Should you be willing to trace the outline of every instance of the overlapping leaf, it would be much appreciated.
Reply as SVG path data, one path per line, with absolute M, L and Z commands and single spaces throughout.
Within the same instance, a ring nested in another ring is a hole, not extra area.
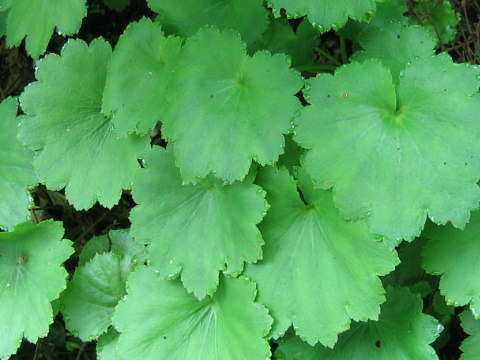
M 480 360 L 480 320 L 474 318 L 470 311 L 464 311 L 460 316 L 462 322 L 461 324 L 466 333 L 470 335 L 462 343 L 460 348 L 463 352 L 459 360 Z
M 291 130 L 291 121 L 300 103 L 294 95 L 300 90 L 302 83 L 298 73 L 289 68 L 288 58 L 283 54 L 271 55 L 265 51 L 256 53 L 251 57 L 246 55 L 245 45 L 234 31 L 220 31 L 213 28 L 205 28 L 200 30 L 196 36 L 188 38 L 180 53 L 177 69 L 169 93 L 171 97 L 171 105 L 163 123 L 163 134 L 166 139 L 173 142 L 176 162 L 179 167 L 184 181 L 194 183 L 211 172 L 218 178 L 231 182 L 242 179 L 248 172 L 253 159 L 262 165 L 276 161 L 283 151 L 284 139 L 283 135 Z
M 116 346 L 119 336 L 119 334 L 112 326 L 106 333 L 101 335 L 98 339 L 97 346 L 96 345 L 97 359 L 100 360 L 117 360 L 116 351 Z
M 241 359 L 262 360 L 270 356 L 270 348 L 268 343 L 263 337 L 268 333 L 272 320 L 264 306 L 255 302 L 255 285 L 243 278 L 222 277 L 217 292 L 212 296 L 200 301 L 186 291 L 179 280 L 160 280 L 150 268 L 142 267 L 132 273 L 127 283 L 128 293 L 126 300 L 120 302 L 115 311 L 114 322 L 115 326 L 121 333 L 117 346 L 118 360 L 148 360 L 165 359 L 178 360 L 191 359 L 214 360 L 237 360 Z
M 111 324 L 111 317 L 118 302 L 125 294 L 125 284 L 131 268 L 131 262 L 129 256 L 122 258 L 112 253 L 105 253 L 96 256 L 82 267 L 78 267 L 72 280 L 70 281 L 66 290 L 61 296 L 62 309 L 67 329 L 84 341 L 92 340 L 97 338 L 106 331 Z
M 292 67 L 307 65 L 313 62 L 314 58 L 314 54 L 313 50 L 319 40 L 319 32 L 305 19 L 300 22 L 294 31 L 292 27 L 286 19 L 282 18 L 277 18 L 272 20 L 267 29 L 262 35 L 262 39 L 255 48 L 256 50 L 261 49 L 269 50 L 272 54 L 279 53 L 284 53 L 290 56 L 292 60 Z
M 298 18 L 306 15 L 310 22 L 315 26 L 317 26 L 320 31 L 325 32 L 331 29 L 337 30 L 343 26 L 349 18 L 361 21 L 368 21 L 368 15 L 372 15 L 375 11 L 376 7 L 375 0 L 358 0 L 353 2 L 348 0 L 325 1 L 305 0 L 290 1 L 288 0 L 267 0 L 268 4 L 272 7 L 274 13 L 278 18 L 281 14 L 281 10 L 285 9 L 287 17 L 292 18 Z
M 251 45 L 260 40 L 261 35 L 267 26 L 267 13 L 262 0 L 233 0 L 229 1 L 217 0 L 184 0 L 180 2 L 173 0 L 148 0 L 148 4 L 151 9 L 159 14 L 157 20 L 161 22 L 163 28 L 169 33 L 174 33 L 186 38 L 193 35 L 202 27 L 206 25 L 213 25 L 222 30 L 233 29 L 237 30 L 244 41 Z
M 374 58 L 379 59 L 385 67 L 389 67 L 391 71 L 394 82 L 397 86 L 400 78 L 401 71 L 407 67 L 407 63 L 413 59 L 418 58 L 427 58 L 434 54 L 435 40 L 423 27 L 417 26 L 412 26 L 408 27 L 401 23 L 386 24 L 383 28 L 370 28 L 361 33 L 358 38 L 358 42 L 365 50 L 354 53 L 351 59 L 361 62 Z
M 107 74 L 107 78 L 104 92 L 102 110 L 106 114 L 113 114 L 112 123 L 117 134 L 124 136 L 134 131 L 144 134 L 153 128 L 158 121 L 162 120 L 162 115 L 168 105 L 165 96 L 177 58 L 181 43 L 181 39 L 172 37 L 166 38 L 163 33 L 158 23 L 153 23 L 150 19 L 144 18 L 137 23 L 131 23 L 120 38 L 113 53 L 110 67 Z
M 140 138 L 136 134 L 118 139 L 111 126 L 111 118 L 104 116 L 101 112 L 102 97 L 107 69 L 110 61 L 111 53 L 110 45 L 102 39 L 96 39 L 88 46 L 81 40 L 69 41 L 62 50 L 61 56 L 50 54 L 38 63 L 36 75 L 38 81 L 29 85 L 20 98 L 26 116 L 22 119 L 18 137 L 31 148 L 39 151 L 33 163 L 40 179 L 49 189 L 56 190 L 66 187 L 65 193 L 68 201 L 78 209 L 89 209 L 97 200 L 106 207 L 111 207 L 117 203 L 123 189 L 130 188 L 135 171 L 139 166 L 137 159 L 149 148 L 149 137 Z
M 267 209 L 264 191 L 256 185 L 237 182 L 225 186 L 211 175 L 196 185 L 182 185 L 180 174 L 174 163 L 172 152 L 156 146 L 145 160 L 148 169 L 140 171 L 134 183 L 132 194 L 137 205 L 131 212 L 131 233 L 135 240 L 142 243 L 150 243 L 147 249 L 147 256 L 153 266 L 162 277 L 175 277 L 179 272 L 186 288 L 200 298 L 214 291 L 218 283 L 218 271 L 223 270 L 234 275 L 242 271 L 244 261 L 253 262 L 261 258 L 263 239 L 256 225 L 261 221 Z
M 412 295 L 407 288 L 395 288 L 387 287 L 387 300 L 383 305 L 378 321 L 369 321 L 365 323 L 355 323 L 350 330 L 340 336 L 338 342 L 332 350 L 319 344 L 313 347 L 302 341 L 297 337 L 291 337 L 279 346 L 278 351 L 284 354 L 287 360 L 316 360 L 320 359 L 337 360 L 365 359 L 372 360 L 438 360 L 434 350 L 429 344 L 434 341 L 442 330 L 442 327 L 435 318 L 422 313 L 423 302 L 419 295 Z
M 16 116 L 18 104 L 16 99 L 12 98 L 6 98 L 0 105 L 0 144 L 3 144 L 0 148 L 0 228 L 6 229 L 10 229 L 15 225 L 28 219 L 29 215 L 28 209 L 30 202 L 30 196 L 27 188 L 34 186 L 36 183 L 36 177 L 32 163 L 34 155 L 32 151 L 23 147 L 16 137 L 18 129 L 18 122 L 15 117 Z
M 18 1 L 4 0 L 0 0 L 0 12 L 8 11 L 6 23 L 7 46 L 19 46 L 21 42 L 26 36 L 26 50 L 33 58 L 37 58 L 45 52 L 50 38 L 55 28 L 61 34 L 71 35 L 77 32 L 87 11 L 85 0 L 51 0 L 47 1 L 27 0 Z
M 302 193 L 308 205 L 304 204 L 300 198 L 293 180 L 285 169 L 264 168 L 258 175 L 257 181 L 267 192 L 267 200 L 272 205 L 260 227 L 265 239 L 264 258 L 261 262 L 247 267 L 244 274 L 258 283 L 259 301 L 269 308 L 275 320 L 271 336 L 277 339 L 292 323 L 297 334 L 312 344 L 319 341 L 324 345 L 333 346 L 337 340 L 337 334 L 348 329 L 352 318 L 357 321 L 377 318 L 380 311 L 380 305 L 384 300 L 384 290 L 378 275 L 384 275 L 393 270 L 398 259 L 395 252 L 390 251 L 381 241 L 375 241 L 370 233 L 365 221 L 346 222 L 335 208 L 330 191 L 313 189 L 310 179 L 302 173 L 299 180 Z
M 70 242 L 62 239 L 64 231 L 61 222 L 46 221 L 37 225 L 30 223 L 22 223 L 16 226 L 12 232 L 0 232 L 0 358 L 6 358 L 15 353 L 20 344 L 23 337 L 34 343 L 38 338 L 46 335 L 53 320 L 52 308 L 50 302 L 58 297 L 61 291 L 65 288 L 67 273 L 62 265 L 73 252 Z
M 296 140 L 302 147 L 310 149 L 303 162 L 318 187 L 327 189 L 333 186 L 335 193 L 335 204 L 346 218 L 369 217 L 371 230 L 388 238 L 391 245 L 395 245 L 402 239 L 411 239 L 419 234 L 428 215 L 434 222 L 443 223 L 450 221 L 457 227 L 463 227 L 468 220 L 470 210 L 479 206 L 480 192 L 476 183 L 480 175 L 480 119 L 476 114 L 480 113 L 480 97 L 476 96 L 479 85 L 476 68 L 453 63 L 446 53 L 435 56 L 414 60 L 406 67 L 397 87 L 393 87 L 391 73 L 376 60 L 369 60 L 363 64 L 353 63 L 339 69 L 335 75 L 323 74 L 309 81 L 309 89 L 304 93 L 312 105 L 305 108 L 296 120 Z
M 441 275 L 439 286 L 441 292 L 445 297 L 448 303 L 456 306 L 460 306 L 469 304 L 472 311 L 476 317 L 480 317 L 480 269 L 478 265 L 478 259 L 480 256 L 480 212 L 473 212 L 469 223 L 463 231 L 456 229 L 449 225 L 445 227 L 430 228 L 428 232 L 428 237 L 432 239 L 427 244 L 423 252 L 423 266 L 428 273 L 435 275 Z

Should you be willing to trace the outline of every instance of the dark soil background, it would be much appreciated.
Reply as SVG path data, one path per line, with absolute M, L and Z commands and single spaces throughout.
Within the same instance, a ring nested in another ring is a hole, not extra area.
M 73 241 L 76 252 L 65 265 L 67 269 L 72 275 L 78 260 L 78 256 L 86 242 L 94 236 L 106 234 L 112 229 L 129 227 L 128 213 L 135 204 L 128 191 L 125 191 L 119 203 L 111 209 L 104 208 L 98 204 L 88 211 L 77 211 L 66 202 L 63 192 L 51 191 L 40 185 L 32 191 L 36 207 L 31 210 L 32 219 L 36 222 L 52 218 L 63 222 L 66 230 L 65 237 Z M 131 4 L 123 11 L 119 13 L 106 7 L 102 0 L 90 0 L 88 14 L 84 19 L 79 33 L 73 37 L 82 39 L 88 42 L 101 35 L 114 46 L 128 24 L 145 16 L 153 19 L 154 13 L 149 9 L 145 0 L 131 0 Z M 12 356 L 11 360 L 37 359 L 58 360 L 56 359 L 87 360 L 96 359 L 95 342 L 83 343 L 65 330 L 63 319 L 59 314 L 51 326 L 49 335 L 34 344 L 24 341 L 16 355 Z M 439 44 L 438 52 L 447 51 L 456 62 L 469 62 L 473 64 L 480 64 L 480 5 L 478 0 L 450 0 L 458 14 L 458 29 L 456 43 L 449 45 Z M 35 80 L 33 61 L 26 53 L 23 45 L 17 48 L 5 48 L 5 38 L 0 38 L 0 102 L 7 97 L 20 95 L 26 85 Z M 458 317 L 454 316 L 442 340 L 444 344 L 438 352 L 441 360 L 457 360 L 461 354 L 459 347 L 466 335 L 461 328 Z M 333 31 L 322 35 L 319 47 L 340 60 L 340 40 Z M 54 33 L 48 46 L 47 53 L 59 53 L 67 39 Z M 413 11 L 412 0 L 406 0 L 410 12 L 421 23 L 431 15 Z M 152 137 L 152 143 L 162 143 L 160 136 Z M 322 57 L 318 56 L 317 61 L 322 64 Z M 295 28 L 296 20 L 290 23 Z

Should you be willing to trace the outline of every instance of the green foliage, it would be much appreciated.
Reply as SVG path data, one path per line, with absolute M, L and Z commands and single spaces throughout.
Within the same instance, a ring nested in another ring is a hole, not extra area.
M 254 302 L 256 285 L 242 277 L 236 279 L 225 276 L 221 277 L 219 286 L 215 294 L 200 301 L 186 291 L 178 280 L 160 280 L 150 267 L 142 267 L 132 273 L 127 283 L 128 293 L 127 299 L 118 305 L 114 319 L 115 326 L 121 332 L 117 348 L 118 359 L 139 359 L 150 360 L 157 359 L 159 354 L 168 359 L 200 359 L 211 360 L 252 359 L 263 360 L 270 355 L 269 344 L 261 337 L 268 333 L 272 320 L 264 306 Z M 143 320 L 141 328 L 137 326 L 139 318 Z
M 101 112 L 102 99 L 107 69 L 110 63 L 111 53 L 111 46 L 102 39 L 96 39 L 88 46 L 81 40 L 70 40 L 63 49 L 61 56 L 50 54 L 38 62 L 36 77 L 38 81 L 29 85 L 20 98 L 25 115 L 21 121 L 19 136 L 20 140 L 37 153 L 34 162 L 35 169 L 41 182 L 51 189 L 60 189 L 64 187 L 68 201 L 78 209 L 87 209 L 93 206 L 96 201 L 107 207 L 111 207 L 117 203 L 121 195 L 122 189 L 130 188 L 135 170 L 139 167 L 137 160 L 149 147 L 149 138 L 132 135 L 118 139 L 111 126 L 111 116 L 104 116 Z
M 16 137 L 18 121 L 15 117 L 17 112 L 18 104 L 16 99 L 12 98 L 8 98 L 0 104 L 0 142 L 2 146 L 0 149 L 0 178 L 0 228 L 6 229 L 10 229 L 15 225 L 29 219 L 29 213 L 28 208 L 31 201 L 27 188 L 32 187 L 36 185 L 36 175 L 34 171 L 32 163 L 34 155 L 32 151 L 23 147 Z
M 0 302 L 1 306 L 0 319 L 0 358 L 7 358 L 16 351 L 24 335 L 31 343 L 47 334 L 49 324 L 53 322 L 53 314 L 50 302 L 58 297 L 61 291 L 65 289 L 67 273 L 61 264 L 74 252 L 68 240 L 61 240 L 64 232 L 61 222 L 46 221 L 37 225 L 30 223 L 23 223 L 16 225 L 12 231 L 0 233 Z
M 0 12 L 9 12 L 6 16 L 6 24 L 7 46 L 18 46 L 26 36 L 26 50 L 35 59 L 44 53 L 46 49 L 51 36 L 55 28 L 58 33 L 65 35 L 71 35 L 77 32 L 80 27 L 83 18 L 87 13 L 86 5 L 84 0 L 51 0 L 47 1 L 27 0 L 0 0 Z
M 207 360 L 322 359 L 417 360 L 438 359 L 437 352 L 448 342 L 462 308 L 461 323 L 469 337 L 462 344 L 462 360 L 478 359 L 480 284 L 477 260 L 480 255 L 479 231 L 480 179 L 480 70 L 475 66 L 454 63 L 439 45 L 453 40 L 456 15 L 448 4 L 429 7 L 434 1 L 374 0 L 349 1 L 221 0 L 150 0 L 137 8 L 138 2 L 104 0 L 117 14 L 97 2 L 89 2 L 91 13 L 115 13 L 115 24 L 99 38 L 83 26 L 78 39 L 68 39 L 60 52 L 54 44 L 40 61 L 54 29 L 66 35 L 76 33 L 86 9 L 84 1 L 0 0 L 0 35 L 5 34 L 7 46 L 18 45 L 26 36 L 25 49 L 35 60 L 35 81 L 0 103 L 0 319 L 0 359 L 16 354 L 23 338 L 42 347 L 42 342 L 103 360 L 132 359 Z M 25 223 L 33 206 L 33 220 L 62 217 L 71 242 L 62 239 L 64 232 L 61 222 Z M 127 25 L 123 20 L 140 18 L 140 10 L 149 15 Z M 37 351 L 36 358 L 53 358 Z

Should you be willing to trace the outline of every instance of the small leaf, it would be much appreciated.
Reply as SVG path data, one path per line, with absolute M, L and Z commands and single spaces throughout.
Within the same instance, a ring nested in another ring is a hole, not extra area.
M 476 95 L 479 87 L 478 70 L 465 64 L 454 64 L 447 54 L 413 60 L 406 68 L 397 88 L 392 83 L 391 73 L 376 60 L 367 60 L 364 64 L 353 63 L 339 68 L 334 75 L 322 74 L 311 80 L 305 94 L 311 106 L 306 106 L 296 119 L 295 140 L 304 148 L 310 149 L 302 163 L 318 187 L 326 189 L 333 186 L 335 203 L 345 217 L 351 219 L 368 217 L 372 233 L 384 235 L 392 248 L 403 239 L 411 240 L 420 234 L 428 214 L 432 221 L 443 224 L 449 221 L 461 228 L 467 223 L 470 210 L 477 208 L 480 200 L 480 191 L 477 183 L 480 173 L 480 117 L 473 115 L 480 113 L 480 97 Z
M 267 51 L 258 52 L 251 57 L 247 56 L 245 46 L 235 32 L 229 31 L 220 32 L 213 28 L 204 28 L 199 31 L 196 36 L 188 38 L 180 53 L 178 64 L 169 93 L 171 97 L 171 105 L 162 125 L 163 136 L 173 143 L 176 162 L 180 169 L 183 181 L 195 183 L 212 171 L 217 178 L 230 182 L 243 179 L 248 172 L 253 159 L 262 165 L 275 162 L 283 151 L 284 139 L 283 135 L 291 131 L 292 127 L 291 121 L 299 107 L 299 101 L 294 95 L 301 89 L 302 82 L 298 73 L 289 68 L 288 58 L 283 54 L 270 55 Z
M 22 223 L 15 226 L 12 232 L 0 232 L 0 358 L 6 358 L 15 353 L 24 335 L 29 342 L 35 343 L 39 337 L 45 337 L 53 320 L 52 308 L 50 302 L 58 297 L 61 291 L 65 289 L 67 273 L 62 265 L 73 252 L 71 241 L 61 240 L 64 232 L 61 222 L 46 221 L 37 225 L 30 223 Z
M 96 345 L 97 359 L 100 360 L 117 360 L 116 351 L 116 346 L 118 342 L 119 336 L 120 335 L 112 326 L 107 332 L 101 335 L 98 339 L 97 346 Z
M 150 19 L 144 18 L 137 22 L 130 23 L 123 34 L 121 35 L 113 53 L 110 67 L 108 71 L 103 98 L 102 110 L 105 115 L 113 114 L 112 123 L 117 134 L 124 136 L 135 131 L 140 134 L 145 134 L 149 131 L 161 120 L 168 105 L 165 95 L 168 88 L 174 67 L 178 61 L 177 56 L 182 39 L 173 37 L 165 38 L 158 23 L 153 23 Z
M 480 285 L 478 280 L 480 277 L 480 268 L 478 265 L 478 259 L 480 256 L 480 212 L 477 211 L 472 213 L 470 221 L 468 225 L 463 231 L 455 228 L 450 225 L 443 227 L 430 228 L 427 235 L 431 240 L 427 244 L 422 253 L 423 259 L 423 266 L 428 273 L 435 275 L 441 275 L 439 286 L 441 293 L 445 296 L 447 303 L 457 306 L 469 305 L 475 317 L 480 318 Z
M 71 35 L 77 32 L 80 27 L 82 22 L 82 18 L 86 16 L 87 10 L 85 0 L 59 0 L 39 1 L 35 0 L 9 1 L 2 0 L 0 6 L 2 12 L 8 10 L 6 25 L 7 46 L 19 46 L 22 40 L 26 37 L 26 50 L 35 60 L 44 53 L 55 27 L 60 34 Z
M 124 10 L 129 4 L 130 6 L 130 0 L 103 0 L 106 5 L 110 8 L 118 12 L 120 12 Z
M 462 343 L 460 347 L 463 353 L 460 358 L 460 360 L 480 360 L 480 320 L 474 318 L 474 317 L 470 311 L 465 311 L 460 314 L 461 324 L 462 327 L 469 336 Z
M 320 359 L 337 360 L 365 359 L 372 360 L 439 360 L 434 350 L 430 345 L 439 335 L 443 328 L 435 318 L 422 313 L 423 302 L 419 295 L 412 295 L 407 288 L 395 288 L 387 287 L 387 300 L 381 307 L 382 309 L 378 321 L 371 320 L 366 323 L 355 323 L 350 330 L 340 335 L 339 340 L 333 349 L 326 348 L 319 344 L 313 347 L 302 341 L 297 337 L 290 337 L 277 349 L 286 355 L 286 360 L 300 359 L 305 360 L 316 360 Z
M 215 294 L 200 301 L 186 291 L 178 280 L 160 280 L 150 268 L 142 267 L 132 273 L 127 283 L 128 293 L 126 300 L 120 302 L 115 311 L 114 324 L 121 333 L 117 346 L 118 360 L 145 360 L 168 359 L 174 360 L 189 359 L 216 360 L 236 360 L 241 359 L 264 360 L 270 356 L 270 346 L 263 337 L 269 330 L 272 320 L 264 306 L 254 302 L 255 294 L 255 285 L 244 278 L 221 277 L 220 284 Z
M 130 257 L 121 258 L 111 253 L 105 253 L 100 255 L 97 255 L 83 266 L 77 268 L 73 278 L 69 283 L 67 288 L 61 297 L 62 311 L 66 324 L 67 329 L 84 341 L 90 341 L 97 338 L 106 331 L 111 324 L 111 317 L 118 302 L 125 294 L 125 282 L 130 272 L 131 266 Z
M 262 0 L 232 0 L 228 1 L 218 0 L 184 0 L 180 1 L 174 0 L 148 0 L 149 7 L 154 11 L 159 13 L 157 19 L 168 34 L 174 33 L 182 37 L 189 37 L 195 35 L 200 28 L 206 25 L 212 25 L 222 30 L 234 29 L 238 31 L 244 41 L 250 45 L 259 40 L 262 32 L 266 29 L 267 23 L 267 13 Z
M 235 276 L 242 271 L 244 261 L 251 262 L 257 261 L 262 255 L 263 240 L 256 225 L 261 221 L 267 209 L 263 190 L 256 185 L 237 182 L 225 186 L 211 175 L 196 185 L 182 185 L 180 174 L 174 163 L 172 151 L 155 146 L 145 159 L 147 169 L 139 171 L 133 186 L 132 194 L 137 205 L 131 212 L 131 233 L 137 242 L 148 244 L 147 257 L 157 272 L 163 277 L 173 277 L 180 273 L 185 287 L 201 299 L 215 290 L 218 283 L 218 273 L 220 269 Z
M 92 207 L 97 200 L 105 207 L 111 208 L 118 202 L 123 189 L 130 188 L 135 170 L 140 167 L 137 160 L 149 147 L 149 137 L 128 136 L 124 138 L 118 138 L 112 129 L 110 117 L 105 117 L 101 112 L 102 96 L 111 55 L 110 45 L 104 40 L 100 38 L 95 40 L 88 46 L 81 40 L 70 40 L 63 48 L 61 56 L 50 54 L 38 62 L 37 81 L 29 85 L 19 99 L 26 116 L 22 118 L 19 133 L 19 139 L 34 150 L 38 150 L 34 163 L 40 182 L 45 184 L 50 190 L 58 190 L 65 187 L 66 199 L 78 209 L 87 209 Z
M 0 148 L 0 228 L 7 230 L 13 228 L 13 226 L 29 219 L 29 213 L 28 208 L 31 202 L 31 198 L 27 189 L 34 186 L 37 182 L 32 162 L 34 154 L 31 150 L 24 148 L 16 138 L 18 129 L 18 122 L 15 117 L 17 112 L 18 104 L 16 98 L 6 98 L 0 105 L 0 144 L 3 144 Z
M 267 2 L 272 9 L 276 17 L 280 17 L 282 9 L 285 9 L 287 18 L 299 18 L 306 15 L 309 21 L 323 33 L 331 29 L 337 30 L 345 24 L 348 18 L 361 21 L 368 21 L 368 15 L 374 14 L 376 7 L 375 0 L 358 0 L 354 1 L 346 0 L 327 1 L 305 0 L 298 0 L 294 1 L 286 0 L 267 0 Z
M 259 300 L 269 308 L 275 320 L 270 336 L 277 338 L 283 335 L 292 323 L 296 332 L 312 345 L 319 341 L 324 345 L 332 347 L 337 340 L 337 334 L 348 329 L 350 324 L 350 319 L 359 320 L 376 319 L 380 311 L 380 304 L 385 300 L 383 287 L 378 275 L 384 275 L 393 270 L 398 260 L 395 252 L 390 250 L 380 241 L 375 241 L 364 221 L 346 222 L 335 208 L 330 191 L 314 189 L 309 178 L 301 171 L 299 177 L 300 187 L 307 205 L 300 199 L 295 183 L 285 168 L 279 169 L 268 167 L 259 172 L 256 182 L 267 191 L 267 200 L 272 206 L 260 226 L 261 231 L 265 238 L 264 259 L 257 264 L 246 266 L 245 275 L 258 283 Z

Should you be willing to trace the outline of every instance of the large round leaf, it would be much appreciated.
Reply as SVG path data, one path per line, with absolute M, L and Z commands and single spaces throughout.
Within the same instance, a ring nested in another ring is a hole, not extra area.
M 372 232 L 390 238 L 391 246 L 404 239 L 413 239 L 423 228 L 427 215 L 436 223 L 452 222 L 456 227 L 463 227 L 468 220 L 470 210 L 479 207 L 480 193 L 477 183 L 480 175 L 480 114 L 480 96 L 476 96 L 479 85 L 476 68 L 453 63 L 447 54 L 412 61 L 400 76 L 399 87 L 393 87 L 391 73 L 376 60 L 369 60 L 363 64 L 353 63 L 339 69 L 334 76 L 325 73 L 310 81 L 306 96 L 312 106 L 306 106 L 296 121 L 296 142 L 309 150 L 303 163 L 318 187 L 325 188 L 333 187 L 335 204 L 346 218 L 368 217 Z
M 247 56 L 245 46 L 238 34 L 232 31 L 220 31 L 214 28 L 204 28 L 199 31 L 196 36 L 188 38 L 180 53 L 177 70 L 174 75 L 169 93 L 171 97 L 171 104 L 165 117 L 162 128 L 164 137 L 169 141 L 173 142 L 176 162 L 179 167 L 184 181 L 194 183 L 203 178 L 211 171 L 215 177 L 231 182 L 243 179 L 248 172 L 253 159 L 261 164 L 273 163 L 283 151 L 284 139 L 283 134 L 291 131 L 294 114 L 299 106 L 299 101 L 294 95 L 301 89 L 302 82 L 298 73 L 289 68 L 288 58 L 283 54 L 270 55 L 267 51 L 258 52 L 251 57 Z

